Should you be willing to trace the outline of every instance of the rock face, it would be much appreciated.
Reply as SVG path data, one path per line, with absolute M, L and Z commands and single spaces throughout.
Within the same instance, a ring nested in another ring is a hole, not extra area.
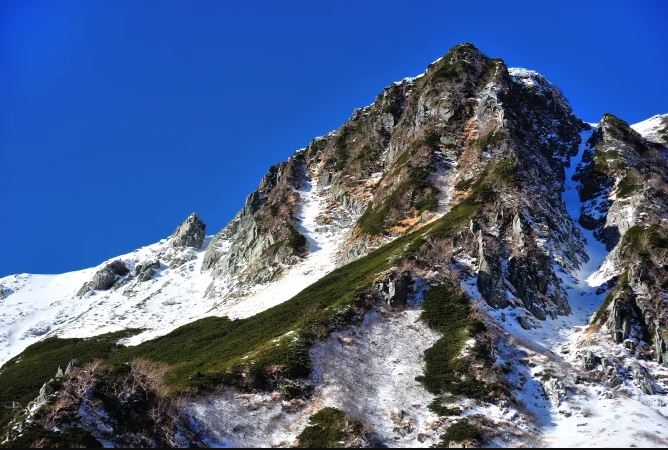
M 190 247 L 199 248 L 201 247 L 205 237 L 205 232 L 206 226 L 195 211 L 178 227 L 172 237 L 172 244 L 176 247 Z
M 115 260 L 105 266 L 93 275 L 92 280 L 84 284 L 76 295 L 81 296 L 90 291 L 99 290 L 109 290 L 115 285 L 117 281 L 129 273 L 129 270 L 121 260 Z
M 391 273 L 378 283 L 376 289 L 379 295 L 388 306 L 395 307 L 405 307 L 408 302 L 410 297 L 414 292 L 413 288 L 414 284 L 413 276 L 410 272 L 407 271 L 399 273 L 393 272 Z
M 134 271 L 134 275 L 141 281 L 146 281 L 150 280 L 154 276 L 156 272 L 160 267 L 160 260 L 154 261 L 149 261 L 141 263 L 136 265 Z
M 582 196 L 586 201 L 583 215 L 590 217 L 584 220 L 593 230 L 595 235 L 605 242 L 610 252 L 606 261 L 610 274 L 617 276 L 615 284 L 595 321 L 596 326 L 605 326 L 616 343 L 622 343 L 630 339 L 638 344 L 626 346 L 630 354 L 651 358 L 667 366 L 664 336 L 668 335 L 668 309 L 666 288 L 668 280 L 665 269 L 668 263 L 668 226 L 665 219 L 668 215 L 668 169 L 665 162 L 668 155 L 666 147 L 645 139 L 619 118 L 606 113 L 591 140 L 592 147 L 587 163 L 581 168 Z M 596 187 L 604 177 L 607 188 L 602 190 Z
M 0 300 L 1 300 L 9 296 L 13 291 L 9 288 L 6 287 L 1 284 L 0 285 Z

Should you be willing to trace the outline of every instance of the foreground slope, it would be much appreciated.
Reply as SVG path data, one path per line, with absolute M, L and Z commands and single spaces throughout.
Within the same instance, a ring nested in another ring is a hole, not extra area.
M 501 60 L 489 59 L 470 44 L 459 45 L 428 67 L 424 74 L 392 85 L 336 131 L 315 140 L 284 163 L 274 166 L 231 223 L 212 238 L 204 238 L 204 224 L 193 215 L 167 240 L 87 271 L 51 277 L 11 277 L 3 279 L 3 305 L 10 305 L 6 358 L 13 356 L 28 344 L 55 335 L 76 337 L 127 329 L 124 340 L 114 333 L 83 340 L 50 338 L 29 347 L 0 368 L 0 398 L 6 445 L 207 446 L 294 445 L 312 446 L 545 445 L 666 445 L 666 277 L 666 149 L 661 139 L 662 115 L 632 127 L 609 113 L 593 128 L 577 118 L 559 90 L 535 71 L 507 68 Z M 620 428 L 617 409 L 626 409 L 629 420 Z M 56 364 L 70 367 L 56 374 Z

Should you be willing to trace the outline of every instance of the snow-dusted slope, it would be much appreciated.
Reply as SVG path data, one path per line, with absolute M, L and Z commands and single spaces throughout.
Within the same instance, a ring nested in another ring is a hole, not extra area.
M 632 128 L 646 139 L 659 144 L 668 144 L 668 114 L 659 114 L 637 123 L 630 126 Z
M 203 293 L 208 283 L 208 275 L 199 271 L 204 250 L 185 249 L 193 259 L 175 267 L 170 267 L 163 264 L 152 279 L 140 283 L 136 279 L 106 291 L 99 290 L 93 295 L 77 296 L 77 291 L 92 278 L 95 272 L 112 260 L 122 260 L 131 271 L 137 264 L 155 259 L 166 251 L 177 252 L 170 245 L 170 239 L 165 239 L 155 244 L 144 247 L 101 264 L 97 267 L 58 275 L 14 275 L 0 279 L 0 284 L 11 289 L 12 293 L 0 302 L 0 365 L 19 353 L 30 344 L 50 336 L 71 337 L 86 337 L 129 328 L 141 328 L 150 330 L 155 328 L 170 329 L 196 319 L 210 312 L 211 304 L 203 299 Z
M 336 268 L 340 246 L 349 232 L 349 228 L 318 224 L 327 211 L 328 187 L 319 187 L 315 178 L 305 182 L 300 194 L 301 206 L 298 218 L 301 224 L 299 230 L 307 239 L 310 253 L 301 262 L 286 268 L 284 273 L 274 283 L 239 287 L 231 277 L 215 281 L 222 287 L 215 297 L 204 294 L 212 279 L 209 272 L 201 270 L 203 257 L 211 237 L 207 238 L 199 251 L 191 248 L 179 250 L 172 247 L 170 238 L 109 260 L 93 268 L 57 275 L 14 275 L 0 279 L 0 283 L 10 294 L 0 301 L 0 365 L 33 343 L 50 336 L 71 337 L 86 337 L 135 327 L 144 331 L 122 342 L 127 345 L 134 345 L 165 334 L 178 327 L 203 317 L 212 315 L 245 318 L 288 300 L 305 288 Z M 92 278 L 95 272 L 113 260 L 122 260 L 131 272 L 139 263 L 159 259 L 162 255 L 163 262 L 155 277 L 143 283 L 134 278 L 126 284 L 120 283 L 107 291 L 97 290 L 94 295 L 80 297 L 76 295 L 81 286 Z M 164 262 L 164 255 L 171 261 Z

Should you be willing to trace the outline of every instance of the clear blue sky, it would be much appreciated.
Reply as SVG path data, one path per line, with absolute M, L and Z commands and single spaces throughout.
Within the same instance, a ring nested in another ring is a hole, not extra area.
M 167 236 L 193 210 L 199 211 L 213 234 L 231 218 L 271 164 L 284 160 L 296 149 L 341 124 L 355 108 L 370 103 L 382 88 L 395 80 L 422 72 L 427 64 L 459 42 L 470 41 L 491 57 L 501 57 L 510 65 L 537 69 L 560 87 L 583 119 L 594 122 L 607 110 L 631 122 L 668 110 L 668 2 L 599 0 L 570 2 L 390 1 L 273 2 L 92 0 L 64 1 L 1 0 L 0 15 L 0 276 L 17 272 L 52 273 L 83 268 Z

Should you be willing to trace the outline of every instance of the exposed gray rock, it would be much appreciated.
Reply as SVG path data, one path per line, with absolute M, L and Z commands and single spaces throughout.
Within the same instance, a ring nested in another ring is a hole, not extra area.
M 401 307 L 407 304 L 409 297 L 412 292 L 413 282 L 412 274 L 406 271 L 399 274 L 393 272 L 385 279 L 379 282 L 377 289 L 382 298 L 389 306 L 396 307 Z
M 60 366 L 58 366 L 55 376 L 56 379 L 61 378 L 64 376 L 64 371 L 62 367 Z
M 535 328 L 535 326 L 531 321 L 528 315 L 526 315 L 522 314 L 522 315 L 517 316 L 516 320 L 520 325 L 523 329 L 529 330 L 533 328 Z
M 448 446 L 448 448 L 478 448 L 481 446 L 480 445 L 477 441 L 469 439 L 465 439 L 467 440 L 459 441 L 449 441 Z
M 623 383 L 623 377 L 620 373 L 620 369 L 617 363 L 608 358 L 601 358 L 602 372 L 602 379 L 603 383 L 609 387 L 613 388 L 619 386 Z
M 84 284 L 77 293 L 77 296 L 83 296 L 88 292 L 94 290 L 110 290 L 118 280 L 128 274 L 129 270 L 121 260 L 116 260 L 110 263 L 109 263 L 93 275 L 92 280 Z
M 556 378 L 550 378 L 547 380 L 542 382 L 543 388 L 548 398 L 552 404 L 556 407 L 560 405 L 562 400 L 565 398 L 567 393 L 563 383 Z
M 629 366 L 629 370 L 633 379 L 633 380 L 643 393 L 650 395 L 652 395 L 656 393 L 652 379 L 649 373 L 646 368 L 635 362 L 632 362 Z
M 9 295 L 13 293 L 13 290 L 4 286 L 5 285 L 0 284 L 0 300 L 7 298 Z
M 205 238 L 205 232 L 206 226 L 195 211 L 178 227 L 172 237 L 172 245 L 175 247 L 189 247 L 200 248 Z
M 509 305 L 504 287 L 504 281 L 503 272 L 498 253 L 498 245 L 494 238 L 483 236 L 481 230 L 478 234 L 478 246 L 479 262 L 477 284 L 478 290 L 486 301 L 492 306 L 498 308 L 503 308 Z
M 68 364 L 64 372 L 65 377 L 66 376 L 71 375 L 73 371 L 73 369 L 80 366 L 80 361 L 77 359 L 72 359 Z
M 41 405 L 47 402 L 50 396 L 54 394 L 54 391 L 49 382 L 45 382 L 40 389 L 38 396 L 34 401 L 34 405 Z
M 550 296 L 549 289 L 553 273 L 548 262 L 539 254 L 532 257 L 515 256 L 508 261 L 508 279 L 515 289 L 516 294 L 522 301 L 525 307 L 536 317 L 543 320 L 549 315 L 553 317 L 557 314 L 563 315 L 571 312 L 568 304 L 559 290 L 555 290 Z M 549 303 L 545 301 L 547 296 L 551 297 Z M 552 306 L 556 306 L 557 311 L 553 311 Z
M 585 370 L 592 370 L 594 369 L 600 364 L 601 360 L 599 357 L 590 350 L 588 350 L 583 357 L 583 366 Z
M 665 366 L 668 366 L 668 330 L 656 327 L 654 338 L 654 342 L 656 357 L 657 361 Z
M 141 281 L 147 281 L 153 278 L 156 272 L 160 267 L 160 261 L 158 260 L 140 263 L 136 265 L 134 271 L 134 275 Z

